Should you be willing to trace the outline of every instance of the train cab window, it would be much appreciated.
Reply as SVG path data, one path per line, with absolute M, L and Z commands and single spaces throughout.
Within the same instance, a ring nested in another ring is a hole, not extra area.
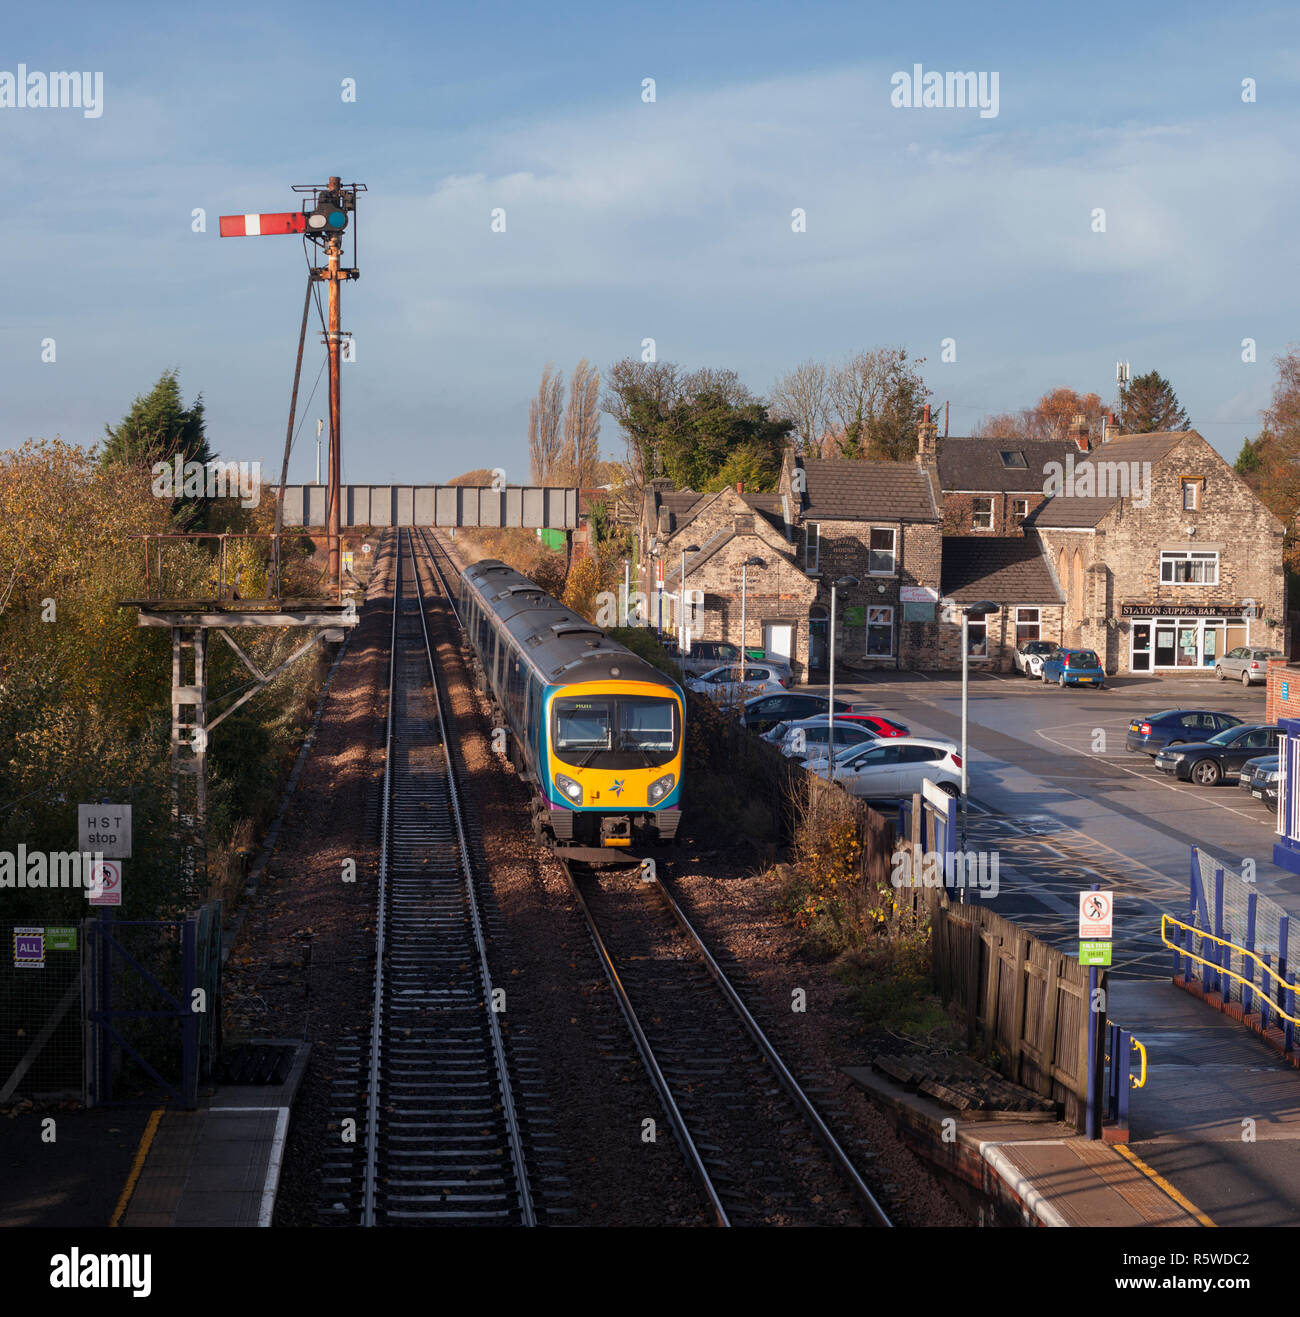
M 564 763 L 615 770 L 662 766 L 673 759 L 681 744 L 680 712 L 676 701 L 667 697 L 622 695 L 612 693 L 580 697 L 557 697 L 552 704 L 552 747 L 556 757 Z

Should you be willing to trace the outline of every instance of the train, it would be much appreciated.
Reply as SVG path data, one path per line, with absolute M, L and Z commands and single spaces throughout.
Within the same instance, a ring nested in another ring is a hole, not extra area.
M 676 682 L 506 564 L 485 558 L 462 570 L 460 582 L 460 619 L 477 661 L 479 688 L 491 696 L 506 732 L 505 752 L 534 791 L 531 822 L 537 839 L 563 857 L 586 862 L 622 863 L 676 842 L 683 796 L 684 694 Z

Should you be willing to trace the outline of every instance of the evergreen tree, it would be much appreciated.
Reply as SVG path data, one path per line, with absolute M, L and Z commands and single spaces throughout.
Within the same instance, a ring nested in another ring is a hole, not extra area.
M 127 414 L 117 427 L 105 426 L 106 439 L 100 455 L 100 465 L 123 464 L 148 467 L 158 462 L 170 462 L 179 452 L 183 461 L 210 462 L 213 456 L 206 439 L 203 401 L 200 394 L 189 409 L 184 406 L 176 371 L 171 369 L 164 372 L 148 395 L 138 395 Z
M 1170 383 L 1157 372 L 1153 370 L 1146 374 L 1136 377 L 1123 392 L 1120 420 L 1122 433 L 1147 433 L 1186 430 L 1190 428 L 1186 412 L 1179 403 Z

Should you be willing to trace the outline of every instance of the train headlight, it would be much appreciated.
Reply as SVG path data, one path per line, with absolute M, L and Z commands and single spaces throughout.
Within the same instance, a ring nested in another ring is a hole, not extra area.
M 575 804 L 581 804 L 583 796 L 582 788 L 579 783 L 566 775 L 557 773 L 554 780 L 557 787 L 568 800 Z
M 675 775 L 670 773 L 657 780 L 649 787 L 648 800 L 650 804 L 655 804 L 667 796 L 671 791 L 675 783 Z

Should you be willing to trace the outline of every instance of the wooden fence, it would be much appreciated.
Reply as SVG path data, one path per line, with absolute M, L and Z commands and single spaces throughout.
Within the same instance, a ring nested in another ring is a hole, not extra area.
M 982 1043 L 995 1049 L 1003 1076 L 1063 1106 L 1066 1120 L 1082 1130 L 1085 1121 L 1089 1021 L 1099 1033 L 1098 1056 L 1102 1055 L 1107 1014 L 1089 1011 L 1087 969 L 1024 932 L 1014 924 L 979 904 L 955 905 L 944 899 L 935 909 L 932 926 L 933 969 L 936 986 L 944 1004 L 954 1004 L 966 1024 L 970 1046 Z M 1099 978 L 1105 999 L 1106 976 Z

